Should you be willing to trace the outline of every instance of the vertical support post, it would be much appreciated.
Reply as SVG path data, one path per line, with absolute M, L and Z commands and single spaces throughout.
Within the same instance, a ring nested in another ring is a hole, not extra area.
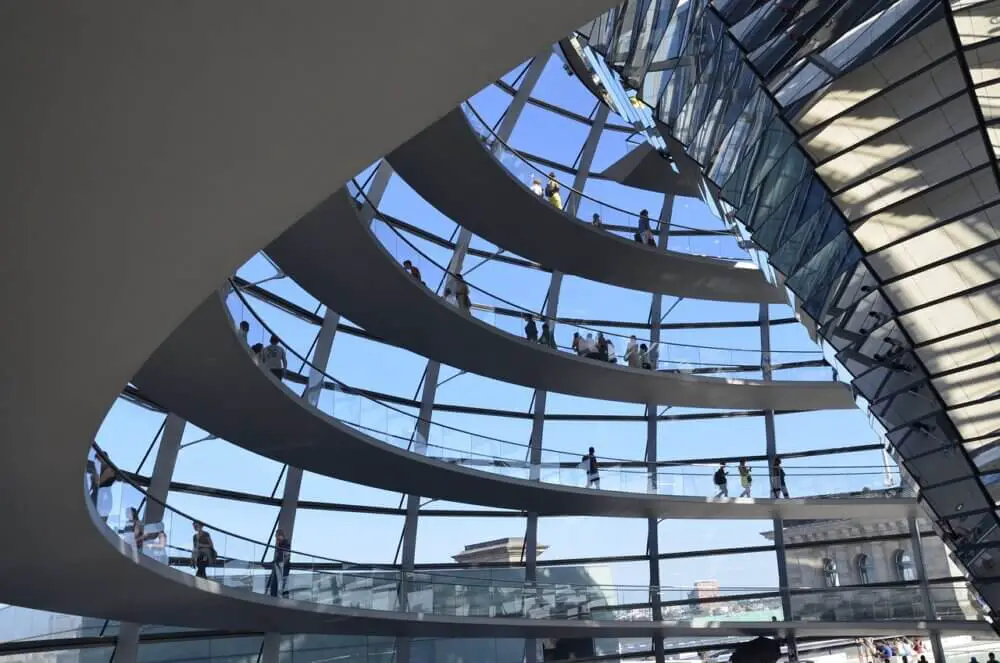
M 536 390 L 534 396 L 534 405 L 532 427 L 529 442 L 529 459 L 530 469 L 529 479 L 540 480 L 540 468 L 547 397 L 547 391 Z M 526 519 L 525 546 L 525 586 L 530 587 L 537 581 L 538 513 L 530 512 Z M 558 303 L 563 276 L 561 272 L 553 271 L 550 280 L 546 301 L 545 318 L 550 321 L 552 333 L 555 334 L 555 320 L 558 314 Z M 537 641 L 533 638 L 525 639 L 524 663 L 537 663 Z
M 398 595 L 399 611 L 405 612 L 409 609 L 408 602 L 411 575 L 414 569 L 416 544 L 420 502 L 420 495 L 409 494 L 407 498 L 401 557 L 401 566 Z M 413 453 L 425 454 L 440 372 L 440 362 L 430 361 L 427 366 L 423 384 L 419 417 L 414 433 Z M 411 651 L 411 641 L 409 637 L 396 637 L 396 663 L 409 663 Z
M 340 316 L 337 312 L 327 309 L 317 339 L 312 363 L 303 394 L 303 399 L 313 406 L 317 406 L 323 389 L 324 373 L 327 369 Z M 278 528 L 282 530 L 291 544 L 303 475 L 302 468 L 287 467 L 284 488 L 277 523 Z M 383 160 L 378 166 L 369 186 L 367 196 L 372 205 L 378 206 L 394 173 L 387 161 Z M 277 663 L 279 656 L 281 633 L 267 633 L 264 638 L 258 663 Z M 365 206 L 360 212 L 363 222 L 371 224 L 375 215 L 375 208 Z
M 922 544 L 922 539 L 916 517 L 912 515 L 907 520 L 913 552 L 913 563 L 918 577 L 921 600 L 924 610 L 924 620 L 932 623 L 937 620 L 936 609 L 930 592 Z M 943 663 L 945 658 L 940 630 L 931 630 L 930 638 L 933 656 L 935 663 Z
M 661 588 L 659 561 L 658 518 L 648 518 L 647 551 L 649 563 L 649 595 L 652 621 L 662 621 Z M 647 427 L 647 441 L 645 455 L 647 466 L 648 493 L 658 494 L 657 452 L 658 434 L 657 403 L 647 403 L 646 407 Z M 662 307 L 662 294 L 653 292 L 650 309 L 650 347 L 660 343 Z M 665 250 L 668 242 L 674 197 L 668 193 L 664 199 L 660 214 L 660 232 L 657 239 L 658 249 Z M 656 663 L 664 663 L 665 658 L 663 638 L 659 636 L 654 636 L 651 643 Z
M 599 141 L 608 117 L 608 108 L 602 104 L 598 110 L 583 147 L 573 187 L 577 191 L 582 191 L 585 186 Z M 547 392 L 542 390 L 536 390 L 534 396 L 534 405 L 532 429 L 529 441 L 530 480 L 540 480 L 540 467 Z M 525 544 L 525 586 L 531 586 L 537 578 L 538 517 L 537 513 L 528 513 L 526 521 Z M 556 334 L 556 319 L 558 311 L 558 302 L 563 276 L 561 272 L 553 271 L 550 280 L 546 301 L 545 320 L 549 322 L 552 334 Z M 534 638 L 525 640 L 525 663 L 537 663 L 537 644 Z M 571 192 L 566 203 L 566 212 L 575 216 L 579 206 L 580 198 Z
M 393 174 L 393 170 L 388 161 L 382 160 L 373 176 L 366 196 L 373 206 L 377 206 L 380 202 L 384 194 Z M 374 207 L 364 206 L 359 212 L 363 222 L 370 224 L 373 220 L 375 215 L 375 211 Z
M 116 640 L 116 645 L 113 654 L 115 663 L 136 663 L 139 643 L 139 631 L 140 625 L 129 622 L 122 622 Z
M 787 564 L 787 559 L 784 540 L 783 520 L 779 517 L 773 519 L 773 526 L 780 595 L 784 620 L 788 621 L 793 618 Z M 759 321 L 761 340 L 761 371 L 763 381 L 772 381 L 769 308 L 767 303 L 760 303 L 759 308 Z M 777 457 L 774 411 L 767 410 L 764 417 L 769 484 L 770 495 L 774 495 L 774 489 L 778 487 L 774 485 L 771 469 Z M 786 642 L 789 658 L 796 656 L 796 646 L 794 633 L 789 633 Z
M 151 499 L 146 500 L 143 522 L 149 524 L 161 522 L 165 511 L 164 506 L 169 490 L 186 424 L 185 420 L 173 413 L 168 413 L 165 422 L 158 448 L 148 490 L 148 494 Z M 122 622 L 116 639 L 115 660 L 121 663 L 136 663 L 138 650 L 140 624 L 127 622 Z
M 186 426 L 185 420 L 173 413 L 169 413 L 166 418 L 163 433 L 160 441 L 148 490 L 148 494 L 152 499 L 147 500 L 144 513 L 144 523 L 148 524 L 162 522 L 165 510 L 162 502 L 166 501 L 180 448 L 181 442 Z
M 514 95 L 513 99 L 495 132 L 502 141 L 507 141 L 513 130 L 519 118 L 551 55 L 551 45 L 535 55 L 533 60 L 524 75 L 522 81 Z
M 327 309 L 318 335 L 305 389 L 302 398 L 315 407 L 322 393 L 324 374 L 328 365 L 340 317 L 339 313 Z M 290 544 L 293 540 L 293 532 L 303 476 L 302 468 L 287 466 L 281 505 L 276 526 L 283 531 Z M 259 659 L 259 663 L 277 663 L 279 656 L 281 633 L 266 633 L 263 640 Z M 386 185 L 382 184 L 379 198 Z M 376 175 L 376 181 L 381 173 L 381 169 Z M 384 182 L 388 182 L 388 174 Z
M 415 549 L 419 516 L 420 496 L 411 494 L 407 496 L 406 514 L 403 529 L 403 538 L 401 550 L 401 569 L 398 592 L 399 610 L 407 611 L 410 579 L 415 563 Z M 427 363 L 421 395 L 419 419 L 415 428 L 413 453 L 425 454 L 440 373 L 440 363 L 432 360 Z M 448 268 L 449 274 L 457 274 L 461 272 L 468 250 L 472 235 L 470 231 L 464 228 L 460 232 Z M 411 652 L 411 640 L 407 637 L 397 637 L 395 646 L 396 650 L 396 663 L 409 663 Z M 452 277 L 446 275 L 446 284 Z
M 599 141 L 605 127 L 609 113 L 609 108 L 601 103 L 598 108 L 582 150 L 573 185 L 575 191 L 583 191 L 587 181 Z M 571 216 L 576 216 L 580 202 L 580 196 L 571 191 L 567 197 L 566 210 Z
M 317 341 L 312 363 L 303 398 L 313 406 L 317 405 L 323 388 L 323 373 L 327 368 L 337 327 L 340 317 L 338 313 L 328 309 L 324 318 Z M 283 530 L 287 538 L 291 543 L 303 475 L 301 468 L 287 467 L 285 482 L 278 518 L 278 528 Z M 379 205 L 394 172 L 388 162 L 383 160 L 377 168 L 369 187 L 367 196 L 373 205 Z M 281 633 L 267 633 L 264 638 L 258 663 L 277 663 L 279 656 Z M 366 206 L 360 212 L 363 221 L 369 224 L 374 220 L 375 209 Z

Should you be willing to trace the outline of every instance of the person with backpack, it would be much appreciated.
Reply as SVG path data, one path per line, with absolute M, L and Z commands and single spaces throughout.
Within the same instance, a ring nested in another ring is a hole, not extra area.
M 723 460 L 713 476 L 713 481 L 718 489 L 718 491 L 715 497 L 729 497 L 728 492 L 728 482 L 726 470 L 726 464 Z
M 738 468 L 742 490 L 740 497 L 743 498 L 751 498 L 752 482 L 751 468 L 746 463 L 746 459 L 741 459 Z

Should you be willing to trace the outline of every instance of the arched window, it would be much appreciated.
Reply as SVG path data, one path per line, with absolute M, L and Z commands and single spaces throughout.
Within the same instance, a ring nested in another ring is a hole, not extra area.
M 828 587 L 840 587 L 839 573 L 837 567 L 836 562 L 829 558 L 823 558 L 822 567 L 825 586 Z
M 895 553 L 895 564 L 897 579 L 901 581 L 912 581 L 917 579 L 916 571 L 911 556 L 906 550 L 898 549 Z
M 870 557 L 866 554 L 862 553 L 856 557 L 856 563 L 860 584 L 867 585 L 875 581 L 875 572 L 874 565 Z

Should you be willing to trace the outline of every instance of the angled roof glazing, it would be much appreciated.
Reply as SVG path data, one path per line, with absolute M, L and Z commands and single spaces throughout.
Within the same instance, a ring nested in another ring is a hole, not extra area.
M 923 499 L 938 516 L 957 522 L 969 534 L 954 541 L 980 591 L 996 606 L 992 566 L 997 528 L 992 489 L 993 447 L 1000 420 L 994 347 L 997 274 L 993 209 L 998 194 L 993 94 L 1000 4 L 995 2 L 902 0 L 875 2 L 690 2 L 681 7 L 672 3 L 630 2 L 580 29 L 638 91 L 720 189 L 721 205 L 761 249 L 854 380 L 855 386 L 911 474 L 923 487 Z M 653 5 L 688 22 L 688 41 L 667 67 L 648 67 L 634 54 L 655 52 L 663 33 L 641 27 Z

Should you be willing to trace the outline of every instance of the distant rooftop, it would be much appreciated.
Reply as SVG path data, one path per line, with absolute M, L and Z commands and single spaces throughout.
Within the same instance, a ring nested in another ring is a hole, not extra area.
M 521 537 L 507 537 L 466 545 L 462 551 L 453 556 L 454 561 L 462 563 L 475 563 L 520 561 L 525 553 L 526 549 L 525 539 Z M 538 544 L 536 554 L 537 559 L 549 546 Z

